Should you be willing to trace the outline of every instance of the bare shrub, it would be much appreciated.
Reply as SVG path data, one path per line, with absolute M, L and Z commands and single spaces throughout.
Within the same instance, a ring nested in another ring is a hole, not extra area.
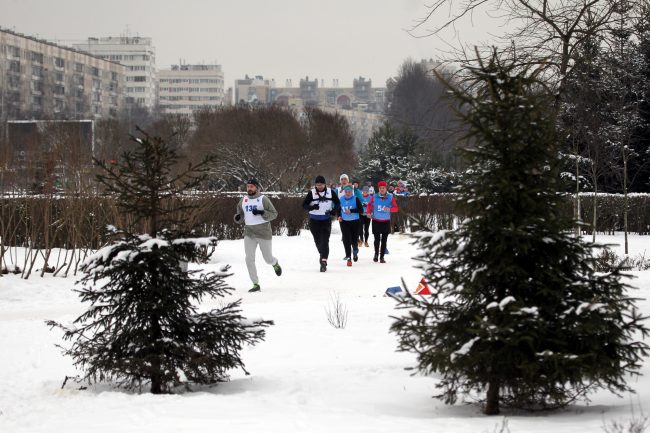
M 326 315 L 328 321 L 334 328 L 339 329 L 345 329 L 348 319 L 348 312 L 347 308 L 340 298 L 338 294 L 330 294 L 330 301 L 328 305 L 325 309 Z
M 610 421 L 609 423 L 605 423 L 602 428 L 607 433 L 641 433 L 645 432 L 650 425 L 650 417 L 641 415 L 639 416 L 634 416 L 626 421 Z

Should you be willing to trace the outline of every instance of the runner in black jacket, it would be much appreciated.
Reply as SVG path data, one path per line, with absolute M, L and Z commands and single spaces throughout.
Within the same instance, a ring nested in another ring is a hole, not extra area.
M 315 180 L 315 186 L 307 194 L 303 202 L 303 208 L 309 212 L 309 222 L 310 230 L 319 253 L 320 272 L 325 272 L 327 268 L 327 261 L 329 254 L 329 241 L 331 230 L 332 219 L 338 216 L 340 208 L 340 204 L 339 199 L 335 191 L 327 187 L 323 176 L 317 176 Z

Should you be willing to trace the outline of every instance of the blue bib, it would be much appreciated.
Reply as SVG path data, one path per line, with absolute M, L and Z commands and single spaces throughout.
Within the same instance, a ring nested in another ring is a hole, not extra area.
M 391 220 L 391 214 L 390 210 L 392 206 L 392 201 L 393 197 L 391 193 L 387 193 L 385 197 L 381 198 L 379 194 L 374 194 L 373 205 L 373 211 L 372 218 L 379 220 Z
M 357 198 L 354 194 L 348 199 L 344 194 L 341 198 L 340 196 L 341 212 L 341 216 L 344 221 L 350 221 L 359 219 L 359 214 L 354 212 L 348 213 L 345 211 L 350 210 L 357 210 L 357 206 L 356 202 Z

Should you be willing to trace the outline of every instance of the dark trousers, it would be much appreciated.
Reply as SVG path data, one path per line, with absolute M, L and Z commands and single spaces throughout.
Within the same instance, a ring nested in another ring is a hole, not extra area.
M 379 255 L 380 257 L 384 257 L 384 252 L 387 247 L 387 238 L 391 231 L 391 226 L 390 221 L 380 221 L 372 220 L 372 232 L 374 236 L 374 245 L 375 255 Z
M 364 215 L 360 216 L 359 236 L 359 240 L 367 242 L 369 238 L 369 230 L 371 222 L 370 218 Z
M 310 230 L 314 239 L 315 244 L 317 248 L 321 259 L 327 259 L 329 255 L 329 240 L 331 232 L 331 219 L 323 220 L 315 220 L 310 218 L 309 223 Z
M 359 224 L 358 220 L 353 220 L 349 221 L 341 221 L 340 226 L 342 234 L 345 253 L 348 258 L 352 257 L 352 251 L 357 249 L 357 245 L 358 235 L 357 235 Z

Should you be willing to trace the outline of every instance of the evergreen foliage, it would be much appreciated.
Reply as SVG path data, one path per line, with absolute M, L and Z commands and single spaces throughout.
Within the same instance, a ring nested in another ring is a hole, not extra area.
M 619 267 L 607 273 L 596 273 L 592 246 L 571 235 L 572 219 L 562 216 L 554 117 L 546 108 L 551 102 L 538 78 L 538 70 L 519 69 L 509 60 L 500 60 L 496 52 L 489 60 L 469 67 L 473 82 L 471 87 L 451 89 L 462 106 L 459 115 L 468 127 L 467 140 L 475 146 L 462 150 L 470 167 L 460 190 L 458 203 L 467 218 L 456 230 L 434 233 L 425 228 L 417 237 L 422 252 L 419 258 L 424 275 L 435 294 L 429 298 L 407 294 L 397 306 L 407 314 L 396 318 L 390 329 L 398 335 L 400 350 L 417 352 L 419 372 L 440 374 L 440 397 L 447 403 L 454 403 L 460 395 L 485 395 L 485 414 L 497 414 L 501 405 L 531 409 L 555 408 L 565 405 L 597 388 L 605 388 L 617 393 L 628 391 L 627 376 L 637 374 L 649 346 L 637 339 L 649 332 L 636 308 Z
M 374 184 L 381 180 L 394 184 L 401 180 L 407 180 L 411 192 L 446 192 L 450 190 L 456 179 L 455 173 L 433 166 L 426 157 L 418 152 L 419 138 L 408 127 L 397 127 L 386 121 L 380 128 L 375 131 L 369 140 L 367 149 L 360 157 L 358 174 L 361 179 L 370 181 Z
M 64 340 L 73 342 L 69 348 L 64 348 L 64 354 L 72 357 L 76 366 L 84 371 L 83 378 L 91 383 L 108 380 L 127 388 L 138 388 L 149 383 L 152 394 L 170 392 L 181 383 L 209 384 L 227 379 L 227 370 L 234 368 L 245 368 L 240 353 L 244 344 L 254 344 L 264 339 L 264 328 L 273 323 L 268 321 L 248 321 L 240 315 L 240 300 L 223 303 L 221 307 L 200 313 L 198 305 L 201 300 L 227 296 L 232 290 L 224 280 L 228 275 L 226 266 L 221 272 L 186 271 L 186 262 L 206 263 L 218 241 L 213 237 L 198 237 L 180 217 L 193 207 L 191 200 L 181 200 L 181 196 L 204 182 L 210 162 L 209 158 L 178 171 L 179 154 L 164 141 L 141 132 L 141 137 L 132 137 L 137 144 L 135 150 L 125 152 L 115 168 L 96 161 L 103 171 L 96 180 L 105 187 L 107 193 L 116 197 L 122 210 L 132 216 L 133 225 L 122 231 L 112 228 L 116 240 L 87 258 L 81 267 L 85 274 L 80 281 L 82 288 L 78 290 L 81 300 L 90 304 L 88 310 L 76 319 L 73 326 L 67 327 L 54 322 L 47 322 L 64 330 Z M 137 234 L 133 232 L 137 226 L 148 228 L 148 234 Z

